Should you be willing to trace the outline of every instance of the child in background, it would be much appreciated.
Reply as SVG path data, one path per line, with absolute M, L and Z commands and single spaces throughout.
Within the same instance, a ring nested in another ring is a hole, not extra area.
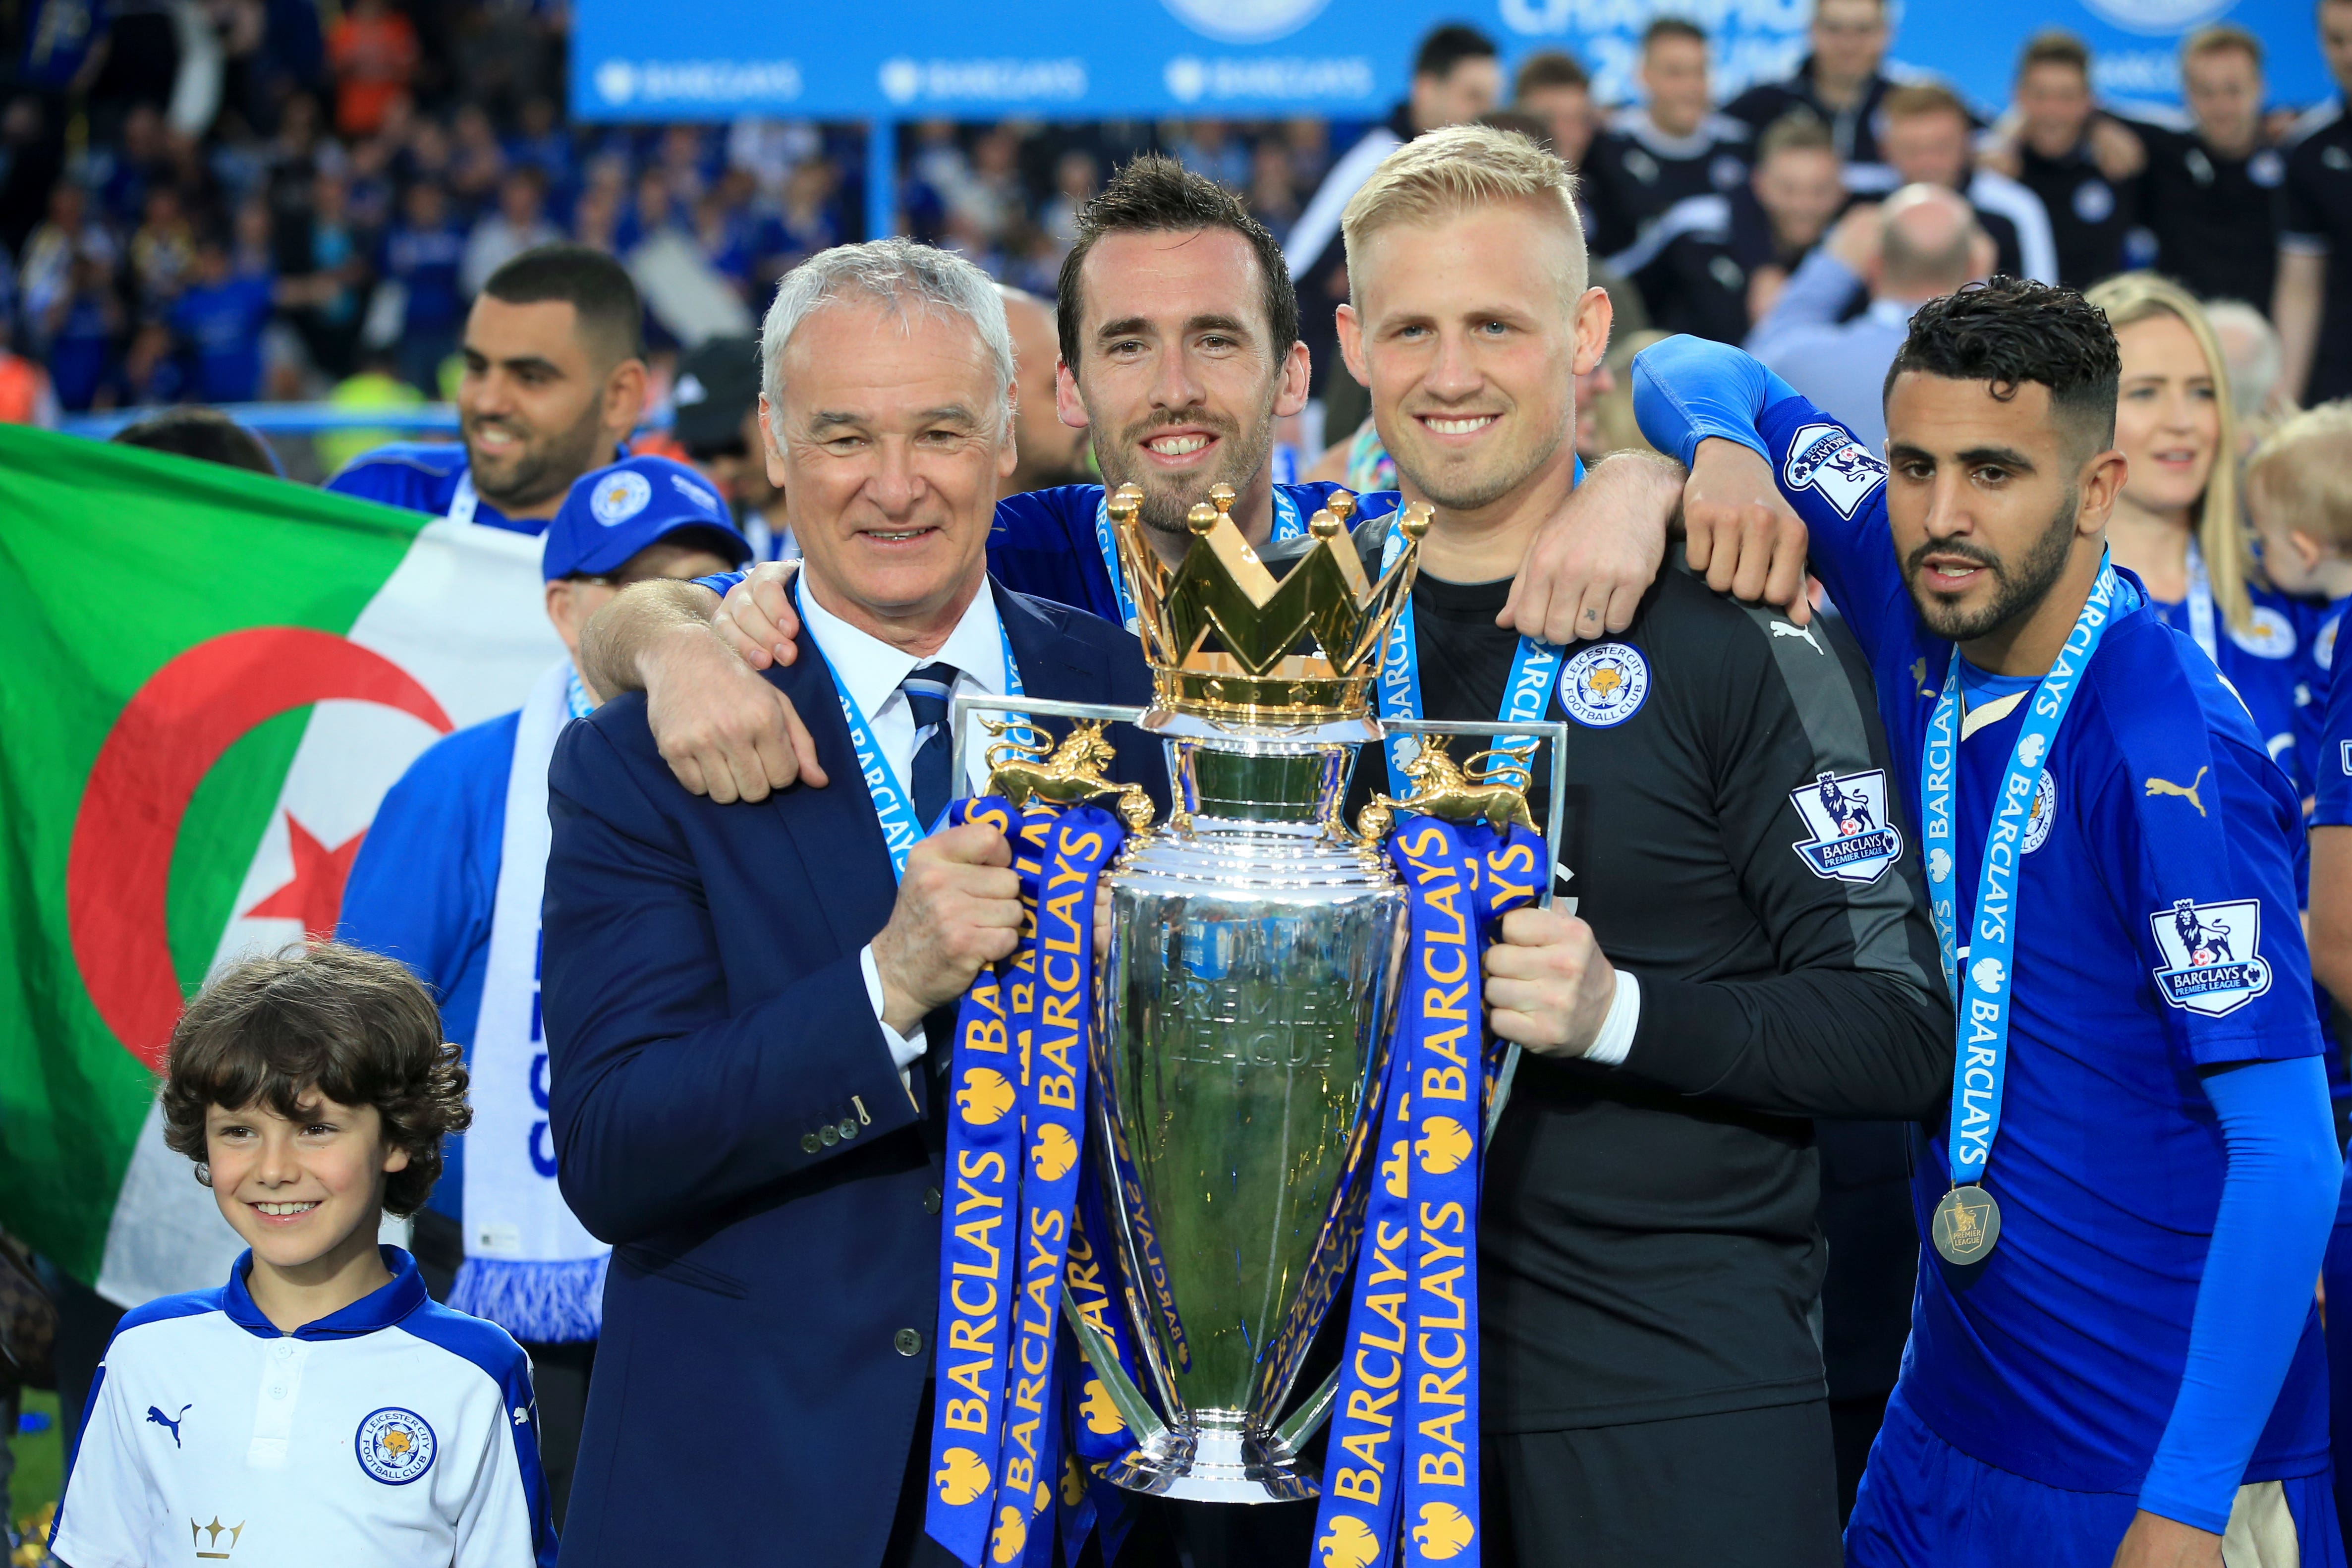
M 251 1568 L 341 1563 L 471 1568 L 549 1568 L 556 1552 L 539 1461 L 529 1360 L 502 1329 L 431 1302 L 409 1255 L 375 1240 L 384 1212 L 405 1215 L 422 1205 L 441 1169 L 443 1137 L 467 1126 L 466 1072 L 425 990 L 398 963 L 332 942 L 240 963 L 191 1003 L 173 1033 L 163 1097 L 167 1143 L 191 1159 L 227 1219 L 250 1246 L 220 1289 L 156 1300 L 122 1318 L 91 1394 L 50 1547 L 69 1568 L 127 1568 L 200 1558 Z

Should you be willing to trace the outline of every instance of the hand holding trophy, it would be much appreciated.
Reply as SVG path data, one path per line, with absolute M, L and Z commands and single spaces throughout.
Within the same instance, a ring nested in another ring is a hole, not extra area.
M 1408 798 L 1379 801 L 1351 830 L 1340 809 L 1358 748 L 1388 733 L 1371 713 L 1381 648 L 1411 592 L 1428 509 L 1408 508 L 1376 581 L 1336 511 L 1318 512 L 1303 553 L 1278 580 L 1224 514 L 1230 493 L 1193 510 L 1190 550 L 1172 571 L 1143 541 L 1130 497 L 1109 503 L 1158 699 L 1148 713 L 1027 703 L 1082 721 L 1058 750 L 998 739 L 991 794 L 959 809 L 1005 827 L 1035 916 L 1015 957 L 975 984 L 957 1035 L 958 1105 L 948 1156 L 961 1200 L 946 1205 L 930 1532 L 968 1563 L 1016 1561 L 1056 1500 L 1116 1503 L 1095 1481 L 1177 1499 L 1247 1503 L 1323 1496 L 1320 1549 L 1335 1562 L 1376 1563 L 1402 1533 L 1408 1561 L 1475 1562 L 1477 1510 L 1475 1236 L 1479 1144 L 1505 1065 L 1488 1047 L 1478 995 L 1479 953 L 1498 918 L 1551 884 L 1549 857 L 1526 816 L 1524 752 L 1502 751 L 1469 775 L 1444 757 L 1444 725 L 1416 725 L 1431 764 Z M 1131 721 L 1169 747 L 1174 810 L 1156 827 L 1139 799 L 1095 807 L 1109 719 Z M 1355 1270 L 1342 1371 L 1284 1417 L 1308 1346 Z M 1094 953 L 1093 867 L 1108 863 L 1108 942 Z M 1322 1479 L 1299 1449 L 1335 1410 L 1339 1418 Z M 1085 1358 L 1053 1354 L 1057 1311 Z

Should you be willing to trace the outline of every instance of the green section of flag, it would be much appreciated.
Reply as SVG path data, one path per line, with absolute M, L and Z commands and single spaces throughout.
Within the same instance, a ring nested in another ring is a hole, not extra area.
M 0 1224 L 85 1279 L 95 1278 L 117 1189 L 153 1093 L 153 1079 L 100 1017 L 77 967 L 67 914 L 68 857 L 90 768 L 124 704 L 166 662 L 210 638 L 254 626 L 288 626 L 346 634 L 429 520 L 235 468 L 0 425 Z M 260 725 L 227 751 L 199 788 L 175 847 L 168 900 L 173 953 L 184 985 L 200 976 L 227 921 L 307 721 L 307 710 Z

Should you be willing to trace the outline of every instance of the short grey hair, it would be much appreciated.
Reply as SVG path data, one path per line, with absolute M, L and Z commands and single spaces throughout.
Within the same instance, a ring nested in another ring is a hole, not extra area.
M 1010 434 L 1012 413 L 1010 385 L 1015 374 L 1014 353 L 998 285 L 979 268 L 952 253 L 900 237 L 837 246 L 813 256 L 783 277 L 764 320 L 761 338 L 763 393 L 773 409 L 782 406 L 784 350 L 805 319 L 830 304 L 864 299 L 887 303 L 898 312 L 903 330 L 912 332 L 918 316 L 965 321 L 979 336 L 993 383 L 997 439 Z

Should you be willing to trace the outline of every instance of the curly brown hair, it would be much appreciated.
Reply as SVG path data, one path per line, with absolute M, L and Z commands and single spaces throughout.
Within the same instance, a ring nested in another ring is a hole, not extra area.
M 216 977 L 191 1002 L 173 1032 L 163 1093 L 166 1144 L 202 1164 L 206 1155 L 205 1114 L 211 1105 L 236 1110 L 257 1104 L 292 1121 L 314 1094 L 348 1106 L 373 1105 L 381 1116 L 385 1142 L 407 1151 L 408 1164 L 387 1177 L 383 1208 L 398 1216 L 422 1208 L 443 1168 L 442 1139 L 468 1126 L 467 1076 L 460 1047 L 444 1041 L 439 1016 L 430 996 L 409 971 L 394 960 L 337 942 L 296 946 L 235 964 Z

